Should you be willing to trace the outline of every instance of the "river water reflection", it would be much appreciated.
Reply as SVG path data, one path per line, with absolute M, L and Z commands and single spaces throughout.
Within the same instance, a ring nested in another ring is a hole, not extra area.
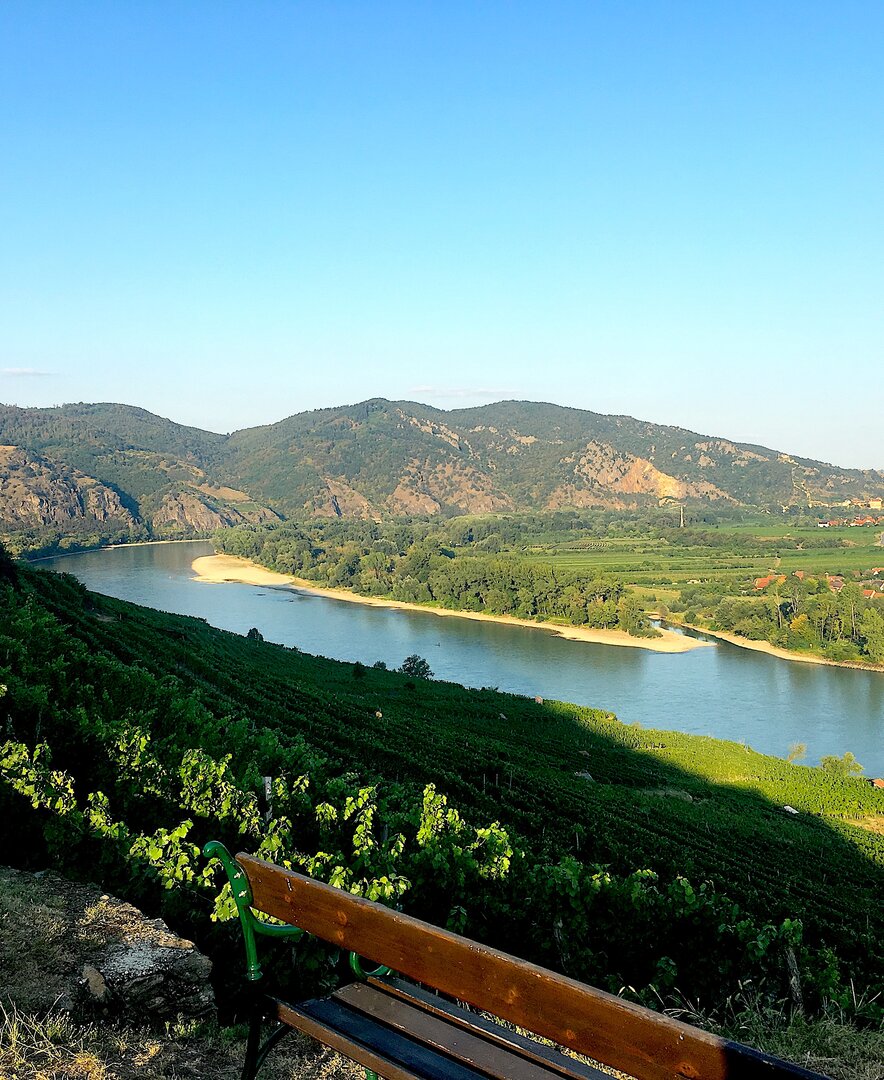
M 821 755 L 852 751 L 870 776 L 884 775 L 884 674 L 788 662 L 723 643 L 679 655 L 571 641 L 539 630 L 355 604 L 282 588 L 200 582 L 190 570 L 193 559 L 214 551 L 208 541 L 113 548 L 44 561 L 42 565 L 73 574 L 92 590 L 162 610 L 206 618 L 211 625 L 243 634 L 254 625 L 269 640 L 328 657 L 370 664 L 380 659 L 393 668 L 412 652 L 427 658 L 437 678 L 590 705 L 615 712 L 623 722 L 742 741 L 759 751 L 784 756 L 793 742 L 808 744 L 807 763 L 816 763 Z

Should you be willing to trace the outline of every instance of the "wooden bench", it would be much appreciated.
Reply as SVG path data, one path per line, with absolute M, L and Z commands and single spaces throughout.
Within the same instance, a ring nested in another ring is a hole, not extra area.
M 204 854 L 219 857 L 228 872 L 244 932 L 249 980 L 255 991 L 262 976 L 255 936 L 290 939 L 306 932 L 351 953 L 351 966 L 360 979 L 325 997 L 293 1004 L 257 993 L 242 1078 L 252 1080 L 272 1047 L 292 1028 L 306 1033 L 365 1067 L 368 1077 L 411 1080 L 600 1080 L 604 1072 L 482 1017 L 462 1004 L 472 1006 L 568 1049 L 643 1080 L 818 1080 L 820 1075 L 633 1004 L 612 995 L 305 876 L 241 853 L 234 860 L 220 843 L 211 842 Z M 256 918 L 255 911 L 272 916 L 287 925 L 268 924 Z M 359 958 L 384 966 L 364 975 Z M 262 1044 L 262 1019 L 275 1025 Z

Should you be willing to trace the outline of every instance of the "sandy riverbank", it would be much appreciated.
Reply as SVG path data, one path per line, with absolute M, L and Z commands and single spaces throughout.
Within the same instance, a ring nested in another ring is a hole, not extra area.
M 191 566 L 199 580 L 209 583 L 238 582 L 253 585 L 294 587 L 300 591 L 329 598 L 372 606 L 427 612 L 443 617 L 452 617 L 499 623 L 552 632 L 568 639 L 593 643 L 645 649 L 658 652 L 675 653 L 685 652 L 698 648 L 709 647 L 711 643 L 687 637 L 674 631 L 662 630 L 662 637 L 646 639 L 632 637 L 621 630 L 600 630 L 531 621 L 508 616 L 450 610 L 374 597 L 365 597 L 346 590 L 319 588 L 313 583 L 271 571 L 248 560 L 228 555 L 216 555 L 197 558 Z
M 738 647 L 753 651 L 760 652 L 793 662 L 870 671 L 884 672 L 884 665 L 857 663 L 846 661 L 837 661 L 784 649 L 765 641 L 749 639 L 728 632 L 707 630 L 706 628 L 696 627 L 697 632 L 725 641 Z

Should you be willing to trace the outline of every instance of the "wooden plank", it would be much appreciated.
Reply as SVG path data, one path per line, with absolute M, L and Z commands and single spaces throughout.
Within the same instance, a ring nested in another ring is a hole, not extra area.
M 277 1015 L 280 1020 L 310 1035 L 388 1080 L 488 1080 L 485 1075 L 398 1032 L 333 998 L 310 1000 L 296 1006 L 277 1001 Z
M 480 1029 L 473 1031 L 423 1009 L 402 998 L 385 993 L 377 988 L 364 984 L 357 983 L 346 986 L 331 996 L 401 1032 L 407 1033 L 422 1043 L 435 1048 L 497 1080 L 558 1080 L 562 1075 L 522 1056 L 518 1047 L 504 1045 L 497 1041 L 484 1038 Z
M 577 1077 L 581 1080 L 603 1080 L 610 1075 L 586 1063 L 563 1055 L 553 1047 L 538 1042 L 516 1032 L 502 1027 L 477 1013 L 468 1011 L 440 996 L 396 976 L 373 976 L 368 979 L 370 984 L 418 1005 L 427 1011 L 443 1017 L 451 1023 L 482 1032 L 483 1037 L 505 1047 L 515 1047 L 524 1057 L 537 1062 L 567 1078 Z
M 420 982 L 587 1056 L 645 1080 L 817 1080 L 819 1075 L 722 1039 L 530 963 L 296 873 L 241 853 L 236 857 L 247 874 L 257 909 Z

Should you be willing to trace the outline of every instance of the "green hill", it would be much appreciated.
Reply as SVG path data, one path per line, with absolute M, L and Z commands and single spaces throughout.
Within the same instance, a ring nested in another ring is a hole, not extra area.
M 230 466 L 241 482 L 289 514 L 307 508 L 327 513 L 410 512 L 434 513 L 446 508 L 477 512 L 597 505 L 617 506 L 668 497 L 759 504 L 778 500 L 806 502 L 810 494 L 822 501 L 884 493 L 884 473 L 843 469 L 769 450 L 622 416 L 612 416 L 535 402 L 502 402 L 477 408 L 445 412 L 415 403 L 376 399 L 352 406 L 300 414 L 274 425 L 233 433 L 229 443 Z
M 630 986 L 643 1001 L 675 991 L 719 1006 L 748 981 L 774 998 L 788 992 L 788 955 L 798 962 L 805 1004 L 814 1008 L 831 999 L 851 1010 L 851 981 L 860 994 L 882 989 L 884 848 L 884 796 L 866 783 L 760 755 L 738 744 L 625 726 L 607 713 L 343 664 L 212 629 L 200 620 L 171 616 L 90 594 L 71 579 L 6 564 L 0 590 L 0 722 L 0 837 L 6 861 L 100 877 L 106 887 L 166 914 L 218 955 L 227 931 L 208 924 L 215 884 L 204 872 L 197 848 L 209 837 L 285 860 L 358 892 L 399 902 L 410 911 L 607 988 Z M 274 784 L 269 825 L 259 798 L 265 775 Z
M 219 462 L 227 437 L 179 425 L 140 409 L 114 404 L 77 404 L 48 409 L 25 409 L 0 405 L 0 535 L 22 550 L 50 549 L 78 544 L 84 546 L 110 540 L 180 537 L 204 534 L 221 526 L 277 520 L 277 515 L 224 482 Z M 79 493 L 90 490 L 91 498 Z
M 53 409 L 23 409 L 0 405 L 0 444 L 85 477 L 84 482 L 110 488 L 132 518 L 132 528 L 156 537 L 205 534 L 217 526 L 303 515 L 362 517 L 522 511 L 592 506 L 618 508 L 655 504 L 662 500 L 699 501 L 720 505 L 833 504 L 884 497 L 884 472 L 846 469 L 679 428 L 541 403 L 512 401 L 448 412 L 415 403 L 374 399 L 359 404 L 298 414 L 275 424 L 220 435 L 176 424 L 139 409 L 114 404 L 68 405 Z M 36 530 L 11 505 L 0 505 L 0 531 L 9 537 Z M 84 506 L 83 523 L 101 533 L 100 522 Z M 39 546 L 33 537 L 17 545 L 24 548 Z

